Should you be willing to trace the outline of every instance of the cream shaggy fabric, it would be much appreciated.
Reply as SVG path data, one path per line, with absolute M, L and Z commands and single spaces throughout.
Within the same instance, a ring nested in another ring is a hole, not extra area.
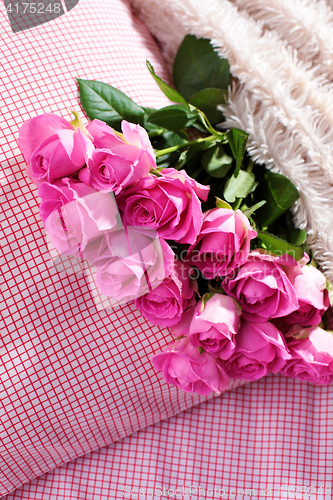
M 294 208 L 294 220 L 298 227 L 307 229 L 309 246 L 329 279 L 333 281 L 333 58 L 333 1 L 315 0 L 131 0 L 134 9 L 157 39 L 170 66 L 180 43 L 187 33 L 211 39 L 219 54 L 228 58 L 232 74 L 238 81 L 231 86 L 229 103 L 225 110 L 228 126 L 240 127 L 250 133 L 249 152 L 255 159 L 272 169 L 289 177 L 301 191 L 301 197 Z

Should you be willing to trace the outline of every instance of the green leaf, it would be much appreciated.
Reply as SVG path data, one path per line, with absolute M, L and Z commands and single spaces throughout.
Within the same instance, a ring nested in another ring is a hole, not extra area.
M 151 74 L 159 87 L 169 100 L 170 100 L 177 103 L 181 103 L 187 106 L 187 102 L 184 98 L 180 93 L 165 82 L 159 77 L 157 76 L 153 67 L 151 63 L 147 60 L 146 63 L 148 69 Z
M 207 293 L 206 293 L 202 296 L 201 301 L 200 312 L 202 313 L 204 311 L 205 305 L 215 294 L 214 292 L 209 292 Z
M 233 210 L 232 209 L 232 208 L 228 203 L 223 200 L 222 201 L 219 197 L 215 197 L 216 199 L 216 208 L 225 208 Z
M 256 185 L 255 176 L 251 173 L 241 170 L 236 178 L 233 174 L 226 184 L 224 191 L 224 197 L 227 201 L 231 203 L 235 202 L 236 198 L 244 198 L 254 189 Z
M 182 152 L 179 159 L 180 161 L 179 168 L 180 168 L 191 162 L 194 158 L 195 160 L 195 164 L 198 168 L 201 164 L 200 154 L 211 145 L 207 142 L 201 142 L 190 146 L 188 150 Z
M 190 126 L 195 122 L 197 118 L 197 114 L 189 111 L 187 107 L 183 105 L 172 105 L 163 108 L 152 113 L 149 117 L 148 121 L 153 124 L 164 128 L 170 130 L 174 130 L 186 128 Z
M 157 132 L 157 131 L 161 131 L 161 135 L 162 133 L 161 128 L 154 125 L 148 122 L 149 116 L 157 109 L 144 107 L 142 108 L 144 111 L 144 127 L 148 133 L 149 134 L 153 134 Z
M 207 117 L 211 124 L 215 124 L 221 122 L 223 118 L 222 112 L 217 109 L 217 105 L 225 105 L 227 101 L 228 97 L 228 91 L 214 88 L 210 88 L 201 90 L 195 94 L 189 99 L 189 103 L 203 111 Z
M 183 144 L 187 142 L 187 140 L 180 136 L 178 133 L 166 130 L 160 137 L 160 144 L 164 145 L 155 149 L 162 149 L 178 145 Z
M 244 210 L 243 211 L 244 215 L 245 215 L 248 217 L 250 217 L 253 213 L 264 205 L 266 204 L 266 200 L 262 200 L 251 207 Z
M 307 235 L 307 232 L 303 229 L 296 229 L 289 234 L 289 239 L 292 244 L 297 245 L 302 245 L 305 243 Z
M 75 130 L 76 131 L 81 130 L 81 132 L 85 133 L 86 131 L 86 130 L 79 115 L 75 110 L 71 110 L 71 112 L 74 116 L 74 118 L 73 120 L 69 122 L 73 127 Z
M 163 177 L 163 176 L 160 172 L 159 170 L 155 170 L 151 169 L 149 173 L 154 175 L 158 177 Z
M 202 38 L 198 39 L 193 35 L 187 35 L 184 39 L 178 50 L 174 63 L 173 70 L 173 78 L 176 87 L 183 96 L 187 99 L 203 89 L 212 88 L 227 90 L 230 82 L 230 74 L 228 61 L 221 58 L 214 50 L 209 40 Z
M 202 123 L 197 121 L 197 122 L 194 123 L 193 126 L 195 128 L 201 132 L 207 134 L 207 127 L 202 124 Z
M 175 132 L 165 130 L 162 134 L 155 137 L 151 139 L 152 145 L 155 150 L 161 150 L 188 142 Z M 157 158 L 157 163 L 159 166 L 163 165 L 166 167 L 173 165 L 178 161 L 179 155 L 180 153 L 175 152 L 170 155 L 164 155 Z M 170 164 L 167 162 L 170 161 Z
M 227 174 L 229 170 L 232 165 L 233 159 L 225 153 L 222 145 L 218 144 L 209 148 L 204 154 L 201 161 L 207 173 L 209 173 L 212 177 L 217 178 L 223 178 Z
M 83 108 L 90 120 L 98 119 L 119 130 L 122 119 L 142 125 L 144 124 L 144 110 L 122 92 L 108 84 L 97 81 L 89 80 L 77 79 L 79 87 L 80 100 Z
M 158 109 L 153 108 L 142 107 L 145 113 L 144 120 L 144 128 L 148 131 L 151 141 L 157 140 L 162 137 L 162 145 L 156 147 L 154 146 L 155 149 L 161 149 L 178 144 L 184 143 L 189 141 L 189 138 L 185 130 L 178 130 L 177 133 L 171 132 L 164 129 L 153 124 L 148 122 L 150 115 Z
M 178 162 L 180 154 L 178 150 L 175 152 L 161 156 L 160 157 L 156 159 L 156 161 L 158 168 L 168 168 L 172 167 L 176 168 L 176 166 Z
M 264 210 L 262 210 L 257 214 L 260 221 L 263 226 L 268 227 L 296 202 L 299 199 L 300 195 L 297 189 L 289 179 L 283 175 L 267 171 L 264 176 L 264 180 L 261 184 L 261 196 L 266 199 L 267 203 Z
M 294 245 L 287 242 L 276 236 L 266 232 L 259 231 L 257 234 L 258 239 L 264 244 L 266 249 L 271 252 L 277 255 L 281 256 L 287 254 L 293 257 L 297 261 L 303 258 L 304 254 L 303 246 Z
M 153 112 L 157 110 L 156 108 L 142 107 L 142 108 L 144 111 L 146 115 L 147 116 L 149 117 Z
M 236 167 L 234 175 L 237 177 L 239 173 L 246 149 L 246 146 L 249 134 L 244 131 L 240 129 L 233 128 L 227 132 L 227 138 L 233 154 L 236 161 Z

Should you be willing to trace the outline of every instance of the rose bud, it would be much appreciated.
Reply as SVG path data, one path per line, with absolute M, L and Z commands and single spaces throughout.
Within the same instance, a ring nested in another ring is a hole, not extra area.
M 82 170 L 78 176 L 81 180 L 91 185 L 102 192 L 108 192 L 113 191 L 116 195 L 120 193 L 123 188 L 130 186 L 143 177 L 149 174 L 151 168 L 156 169 L 156 163 L 155 154 L 146 131 L 143 127 L 128 122 L 123 120 L 121 125 L 123 134 L 119 134 L 103 122 L 99 120 L 93 120 L 87 127 L 88 131 L 94 139 L 94 144 L 95 148 L 87 162 L 87 169 Z
M 205 351 L 200 354 L 199 348 L 192 345 L 187 338 L 182 338 L 166 348 L 166 350 L 153 356 L 151 360 L 156 370 L 161 371 L 164 378 L 167 382 L 193 394 L 195 392 L 203 395 L 207 395 L 213 391 L 219 394 L 223 390 L 227 388 L 228 384 L 228 378 L 219 360 L 218 360 Z
M 284 268 L 289 266 L 293 267 L 297 266 L 296 261 L 287 255 L 280 257 L 271 255 L 255 250 L 250 253 L 247 262 L 238 268 L 224 279 L 222 286 L 226 293 L 236 298 L 241 303 L 243 319 L 253 322 L 263 322 L 273 318 L 283 317 L 297 310 L 299 306 L 295 290 L 286 273 Z
M 187 175 L 185 171 L 178 171 L 172 168 L 161 170 L 162 177 L 151 175 L 143 178 L 133 186 L 126 189 L 116 198 L 119 208 L 123 213 L 124 224 L 134 226 L 155 229 L 160 237 L 183 243 L 193 243 L 200 230 L 203 217 L 199 198 L 206 201 L 210 187 L 201 185 Z
M 207 294 L 203 296 L 203 300 L 198 302 L 189 319 L 187 314 L 180 323 L 171 329 L 172 333 L 177 336 L 184 335 L 189 336 L 190 343 L 195 346 L 201 347 L 207 352 L 215 357 L 219 357 L 224 360 L 229 358 L 236 348 L 235 337 L 238 331 L 240 324 L 241 310 L 239 304 L 231 297 L 217 293 L 215 294 Z
M 118 300 L 122 299 L 133 300 L 157 288 L 169 274 L 175 257 L 173 252 L 167 243 L 162 239 L 158 238 L 155 231 L 138 231 L 134 228 L 127 227 L 105 235 L 106 249 L 92 261 L 96 268 L 96 283 L 101 292 Z
M 272 324 L 268 322 L 264 323 L 252 323 L 243 321 L 236 338 L 237 345 L 236 350 L 225 364 L 225 368 L 229 376 L 234 378 L 250 380 L 256 380 L 266 375 L 271 372 L 275 373 L 279 371 L 291 357 L 281 332 Z
M 329 306 L 329 300 L 328 291 L 326 288 L 326 277 L 317 269 L 311 265 L 306 265 L 302 266 L 299 266 L 299 274 L 297 274 L 292 282 L 299 304 L 299 308 L 295 311 L 291 313 L 284 318 L 289 325 L 298 324 L 305 327 L 308 326 L 317 326 L 321 321 L 322 316 Z
M 195 298 L 195 286 L 193 280 L 190 279 L 191 268 L 178 260 L 175 260 L 169 276 L 165 278 L 161 284 L 153 290 L 146 294 L 136 299 L 135 303 L 137 308 L 141 311 L 142 315 L 151 323 L 162 327 L 169 327 L 177 323 L 182 320 L 183 313 L 190 307 L 196 303 Z
M 28 175 L 37 186 L 44 182 L 52 182 L 56 179 L 68 176 L 80 170 L 84 165 L 87 159 L 91 154 L 94 148 L 92 143 L 88 136 L 79 129 L 77 131 L 71 124 L 61 117 L 54 114 L 48 113 L 35 117 L 24 123 L 20 129 L 18 143 L 27 164 L 27 171 Z
M 38 187 L 38 195 L 41 197 L 40 212 L 41 217 L 44 223 L 48 217 L 52 212 L 57 211 L 62 208 L 62 206 L 74 200 L 77 200 L 97 192 L 94 188 L 83 183 L 77 180 L 66 177 L 52 183 L 44 182 Z
M 224 276 L 237 267 L 246 262 L 250 249 L 250 240 L 256 237 L 257 233 L 251 227 L 248 218 L 239 210 L 235 211 L 225 208 L 216 208 L 205 212 L 202 226 L 199 234 L 194 244 L 190 246 L 188 253 L 189 262 L 200 270 L 207 279 L 212 279 L 218 276 Z
M 101 238 L 108 232 L 117 226 L 119 219 L 117 206 L 113 195 L 109 193 L 102 193 L 86 186 L 82 188 L 82 184 L 71 181 L 67 183 L 67 189 L 62 190 L 60 183 L 53 188 L 46 184 L 40 186 L 40 193 L 44 198 L 41 209 L 44 218 L 51 209 L 52 211 L 45 220 L 45 229 L 54 247 L 63 255 L 74 255 L 86 259 L 85 253 L 87 245 Z M 72 200 L 65 203 L 67 195 L 69 199 L 73 195 Z M 87 193 L 87 188 L 94 191 L 91 193 Z M 51 197 L 47 204 L 47 195 Z
M 327 385 L 333 383 L 333 333 L 330 331 L 326 331 L 317 326 L 305 329 L 300 329 L 297 335 L 299 339 L 293 338 L 287 344 L 291 354 L 292 358 L 288 360 L 285 366 L 281 369 L 281 373 L 286 376 L 310 382 L 317 385 Z

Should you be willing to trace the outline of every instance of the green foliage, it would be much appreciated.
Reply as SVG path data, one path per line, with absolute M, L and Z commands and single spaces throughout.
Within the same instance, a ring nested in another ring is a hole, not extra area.
M 263 244 L 264 248 L 273 253 L 281 256 L 287 254 L 293 257 L 297 261 L 301 259 L 304 255 L 304 251 L 303 246 L 299 245 L 295 245 L 291 244 L 280 238 L 276 236 L 266 232 L 258 231 L 257 237 Z
M 200 312 L 202 313 L 204 311 L 205 307 L 205 304 L 216 294 L 213 292 L 209 292 L 207 293 L 206 293 L 202 296 L 201 301 Z
M 155 80 L 157 84 L 159 87 L 169 100 L 174 102 L 183 104 L 187 106 L 187 102 L 182 95 L 156 75 L 155 71 L 151 63 L 147 60 L 146 63 L 149 71 Z
M 305 230 L 303 229 L 294 229 L 289 235 L 289 239 L 292 244 L 297 245 L 304 245 L 306 241 L 307 234 Z
M 245 216 L 249 217 L 253 214 L 260 208 L 264 205 L 266 204 L 266 200 L 262 200 L 251 207 L 246 209 L 242 210 Z
M 192 112 L 184 105 L 177 104 L 168 106 L 153 112 L 148 118 L 148 122 L 160 127 L 170 130 L 176 130 L 190 127 L 195 122 L 197 118 L 197 114 Z
M 201 90 L 195 94 L 189 99 L 189 103 L 204 112 L 211 124 L 222 122 L 223 118 L 222 111 L 218 110 L 218 106 L 226 104 L 228 97 L 228 91 L 219 89 L 211 88 Z
M 266 172 L 260 182 L 260 193 L 262 198 L 266 200 L 265 209 L 258 211 L 258 217 L 262 226 L 264 227 L 268 227 L 275 221 L 299 199 L 300 195 L 297 189 L 291 181 L 283 175 L 267 171 Z
M 227 60 L 221 58 L 213 48 L 209 40 L 205 39 L 198 39 L 193 35 L 187 35 L 184 39 L 178 50 L 174 63 L 173 72 L 173 77 L 176 88 L 188 101 L 192 96 L 200 91 L 213 88 L 218 89 L 227 90 L 230 82 L 230 77 L 229 64 Z
M 224 194 L 224 198 L 230 203 L 234 203 L 237 198 L 244 198 L 250 193 L 254 190 L 257 184 L 253 173 L 249 173 L 243 170 L 241 170 L 236 178 L 234 173 L 228 181 L 225 187 Z
M 234 176 L 237 177 L 239 173 L 246 149 L 247 139 L 248 141 L 248 135 L 245 131 L 238 129 L 233 128 L 227 132 L 227 136 L 228 140 L 230 146 L 234 157 L 236 161 L 236 166 Z
M 183 144 L 187 142 L 187 138 L 182 137 L 179 133 L 163 129 L 161 134 L 158 135 L 151 140 L 153 144 L 155 149 L 162 149 Z
M 210 143 L 205 142 L 201 142 L 194 145 L 193 145 L 188 149 L 182 152 L 180 156 L 180 161 L 179 168 L 187 166 L 186 169 L 188 169 L 190 163 L 194 164 L 198 167 L 201 163 L 202 154 L 210 145 Z
M 206 171 L 211 177 L 216 178 L 222 178 L 226 176 L 232 165 L 232 158 L 226 154 L 224 149 L 221 144 L 216 144 L 208 149 L 203 155 L 201 161 Z
M 122 92 L 108 84 L 97 81 L 89 80 L 77 79 L 79 87 L 80 97 L 81 104 L 89 119 L 98 119 L 105 122 L 112 127 L 119 131 L 121 120 L 124 119 L 130 122 L 143 125 L 145 112 L 142 107 L 139 106 L 131 99 Z
M 232 208 L 228 203 L 223 200 L 219 199 L 221 198 L 216 197 L 216 208 L 224 208 L 233 210 L 232 209 Z

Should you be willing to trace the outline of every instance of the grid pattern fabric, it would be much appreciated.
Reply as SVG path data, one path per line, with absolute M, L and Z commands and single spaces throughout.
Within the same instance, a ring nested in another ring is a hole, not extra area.
M 139 104 L 156 107 L 168 104 L 145 68 L 145 61 L 148 57 L 159 75 L 168 80 L 159 49 L 143 25 L 131 13 L 127 0 L 80 0 L 75 7 L 48 23 L 16 33 L 12 32 L 4 6 L 0 2 L 1 76 L 3 89 L 1 93 L 0 142 L 2 227 L 1 260 L 1 338 L 2 426 L 0 448 L 0 496 L 16 490 L 4 498 L 11 500 L 158 498 L 161 487 L 169 490 L 193 487 L 190 498 L 201 498 L 199 486 L 211 497 L 207 489 L 218 487 L 224 498 L 246 498 L 243 489 L 254 489 L 256 497 L 280 498 L 322 498 L 332 480 L 332 407 L 331 388 L 321 388 L 276 376 L 225 393 L 222 398 L 193 397 L 165 384 L 150 366 L 149 356 L 164 347 L 172 338 L 169 332 L 149 325 L 131 303 L 109 309 L 107 301 L 99 296 L 88 274 L 66 262 L 55 262 L 50 253 L 38 212 L 39 202 L 36 188 L 27 180 L 23 158 L 17 145 L 18 130 L 25 120 L 45 112 L 55 112 L 69 119 L 69 109 L 79 109 L 75 77 L 105 81 L 127 93 Z M 142 488 L 143 494 L 124 495 L 125 489 Z M 228 389 L 236 388 L 244 382 L 233 381 Z M 298 494 L 294 486 L 309 488 Z M 158 492 L 148 497 L 153 487 Z M 237 497 L 231 489 L 240 490 Z
M 72 10 L 48 23 L 16 33 L 12 32 L 4 6 L 0 3 L 2 83 L 2 107 L 0 144 L 2 225 L 1 266 L 1 329 L 2 427 L 0 449 L 0 495 L 4 495 L 37 476 L 66 462 L 177 413 L 205 399 L 187 394 L 165 384 L 151 366 L 149 357 L 172 340 L 169 332 L 149 325 L 131 303 L 109 309 L 100 301 L 96 300 L 96 294 L 88 274 L 63 265 L 55 265 L 49 253 L 39 209 L 37 190 L 26 177 L 24 160 L 17 145 L 18 130 L 24 121 L 43 112 L 53 112 L 70 119 L 69 109 L 79 109 L 75 77 L 100 80 L 111 84 L 129 94 L 138 104 L 160 107 L 168 103 L 147 71 L 145 62 L 148 57 L 162 77 L 168 79 L 159 49 L 143 24 L 132 16 L 128 2 L 119 0 L 81 0 Z
M 278 375 L 272 375 L 201 404 L 167 420 L 153 425 L 126 438 L 60 467 L 38 478 L 1 500 L 117 500 L 123 498 L 154 500 L 161 498 L 174 498 L 186 500 L 205 498 L 239 500 L 257 500 L 285 498 L 307 500 L 328 500 L 332 498 L 333 462 L 333 388 L 316 386 Z

